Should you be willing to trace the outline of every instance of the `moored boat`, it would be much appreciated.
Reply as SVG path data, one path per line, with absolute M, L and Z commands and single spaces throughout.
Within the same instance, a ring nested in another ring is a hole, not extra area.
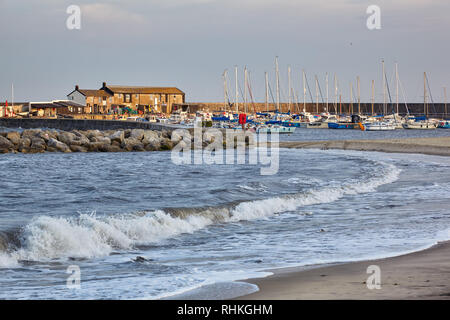
M 342 123 L 328 122 L 328 128 L 331 129 L 354 129 L 355 125 L 354 123 Z
M 450 129 L 450 121 L 448 120 L 444 120 L 446 121 L 440 121 L 438 125 L 438 128 L 446 129 Z
M 396 124 L 392 122 L 379 121 L 375 122 L 363 123 L 364 129 L 366 131 L 388 131 L 395 130 L 396 128 Z

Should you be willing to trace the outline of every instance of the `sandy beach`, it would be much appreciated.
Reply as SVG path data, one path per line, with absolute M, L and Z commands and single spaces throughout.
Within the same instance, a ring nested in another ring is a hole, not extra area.
M 238 298 L 241 299 L 285 299 L 289 300 L 304 299 L 317 299 L 321 300 L 338 299 L 450 299 L 450 242 L 442 242 L 428 249 L 396 257 L 367 261 L 338 264 L 314 268 L 289 268 L 270 270 L 275 275 L 265 278 L 246 281 L 257 285 L 260 290 L 255 293 Z M 385 152 L 394 153 L 415 153 L 446 156 L 450 156 L 450 137 L 436 138 L 373 140 L 358 140 L 295 142 L 281 142 L 279 147 L 290 148 L 307 148 L 336 149 Z M 380 266 L 381 276 L 381 289 L 368 289 L 366 282 L 371 274 L 367 273 L 367 268 L 372 265 Z
M 298 148 L 335 149 L 365 151 L 375 151 L 393 153 L 416 153 L 432 155 L 450 156 L 450 137 L 439 137 L 435 138 L 419 138 L 397 139 L 371 140 L 347 140 L 325 141 L 303 141 L 299 142 L 295 141 L 289 142 L 280 142 L 280 147 L 285 148 Z
M 238 299 L 285 299 L 289 300 L 304 299 L 433 299 L 450 299 L 450 242 L 444 242 L 425 250 L 397 257 L 368 261 L 349 263 L 304 270 L 292 268 L 273 270 L 274 275 L 267 278 L 255 279 L 247 281 L 258 286 L 261 290 L 253 294 L 241 297 Z M 367 274 L 367 268 L 372 265 L 380 266 L 381 273 L 381 289 L 367 289 L 366 281 L 371 274 Z

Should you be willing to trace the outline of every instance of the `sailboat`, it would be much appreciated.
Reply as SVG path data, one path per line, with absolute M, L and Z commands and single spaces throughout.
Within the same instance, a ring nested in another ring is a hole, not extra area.
M 361 129 L 365 131 L 391 131 L 396 129 L 396 123 L 392 121 L 385 120 L 381 121 L 377 120 L 379 121 L 370 122 L 366 122 L 363 124 Z M 386 103 L 386 88 L 385 86 L 387 85 L 385 77 L 384 61 L 382 61 L 383 67 L 383 80 L 384 106 L 384 110 L 387 110 Z M 374 94 L 374 82 L 372 82 L 372 103 L 375 99 Z M 398 76 L 397 78 L 397 88 L 398 86 Z M 395 120 L 395 116 L 394 114 L 393 120 Z M 398 102 L 398 98 L 397 96 L 397 100 Z
M 424 110 L 425 120 L 410 119 L 405 123 L 403 124 L 403 128 L 406 129 L 416 129 L 425 130 L 436 129 L 437 127 L 437 123 L 431 122 L 429 121 L 428 116 L 428 111 L 427 90 L 427 79 L 426 72 L 424 72 Z

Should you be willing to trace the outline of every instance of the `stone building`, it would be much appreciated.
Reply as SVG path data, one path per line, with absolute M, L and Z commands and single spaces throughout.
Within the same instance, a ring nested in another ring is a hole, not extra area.
M 69 100 L 86 106 L 85 113 L 119 113 L 123 110 L 132 110 L 138 113 L 172 113 L 172 104 L 181 104 L 185 103 L 185 93 L 179 89 L 174 87 L 153 87 L 131 86 L 108 85 L 104 81 L 102 86 L 99 90 L 81 89 L 77 85 L 73 91 L 67 95 Z
M 94 114 L 103 114 L 111 112 L 112 95 L 104 90 L 86 89 L 80 89 L 78 85 L 75 85 L 75 90 L 67 95 L 68 99 L 69 100 L 81 105 L 85 106 L 83 113 Z

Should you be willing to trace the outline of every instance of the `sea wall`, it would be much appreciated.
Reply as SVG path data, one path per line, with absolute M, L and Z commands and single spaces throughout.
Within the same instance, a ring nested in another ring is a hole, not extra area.
M 178 126 L 158 123 L 129 121 L 107 120 L 97 120 L 75 119 L 66 119 L 34 118 L 0 118 L 0 127 L 29 129 L 36 128 L 46 128 L 57 129 L 66 131 L 79 130 L 112 130 L 135 129 L 140 129 L 162 131 L 172 131 L 178 128 Z

